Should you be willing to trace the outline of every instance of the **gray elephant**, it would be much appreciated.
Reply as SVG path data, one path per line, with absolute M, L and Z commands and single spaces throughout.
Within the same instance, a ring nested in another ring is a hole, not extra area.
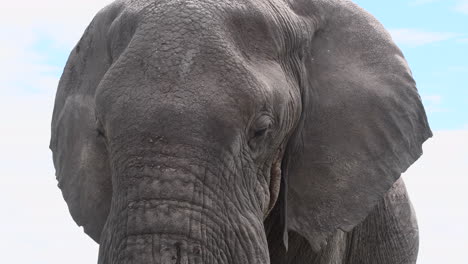
M 400 176 L 422 153 L 422 144 L 431 134 L 422 104 L 406 61 L 383 27 L 370 15 L 349 0 L 123 0 L 114 2 L 97 14 L 70 55 L 58 87 L 52 121 L 51 147 L 59 185 L 74 219 L 100 246 L 98 263 L 216 264 L 319 263 L 376 264 L 415 263 L 418 249 L 418 230 L 413 210 Z

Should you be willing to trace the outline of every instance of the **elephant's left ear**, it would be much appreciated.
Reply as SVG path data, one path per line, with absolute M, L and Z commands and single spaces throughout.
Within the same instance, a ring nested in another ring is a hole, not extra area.
M 401 175 L 422 153 L 422 143 L 432 136 L 423 107 L 408 66 L 401 52 L 393 42 L 390 36 L 375 19 L 350 1 L 314 1 L 316 6 L 310 12 L 324 12 L 316 16 L 321 18 L 314 36 L 303 58 L 306 75 L 303 79 L 303 112 L 301 122 L 288 144 L 286 173 L 288 178 L 288 198 L 287 223 L 288 229 L 293 230 L 307 238 L 313 248 L 317 251 L 337 229 L 348 231 L 361 222 Z
M 94 101 L 95 91 L 104 75 L 110 66 L 107 43 L 107 34 L 109 27 L 118 14 L 119 8 L 112 4 L 98 13 L 85 32 L 83 36 L 70 55 L 58 86 L 52 120 L 50 147 L 52 151 L 57 180 L 72 217 L 79 226 L 83 226 L 85 232 L 99 243 L 101 234 L 109 212 L 112 194 L 112 187 L 109 160 L 105 141 L 99 133 Z

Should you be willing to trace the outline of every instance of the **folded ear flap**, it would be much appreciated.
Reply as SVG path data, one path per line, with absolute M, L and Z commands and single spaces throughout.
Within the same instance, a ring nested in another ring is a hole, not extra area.
M 325 244 L 328 237 L 338 229 L 348 231 L 361 222 L 401 175 L 422 153 L 422 144 L 431 134 L 422 104 L 407 64 L 401 52 L 392 41 L 390 36 L 375 19 L 349 1 L 321 1 L 322 19 L 304 58 L 306 76 L 303 89 L 303 108 L 302 119 L 288 146 L 287 168 L 288 182 L 288 202 L 287 227 L 306 237 L 315 251 Z
M 85 32 L 82 38 L 71 53 L 58 86 L 52 120 L 52 126 L 50 147 L 53 153 L 53 157 L 56 174 L 63 196 L 67 203 L 71 214 L 77 224 L 84 227 L 86 233 L 99 243 L 100 235 L 108 215 L 112 193 L 111 176 L 109 166 L 109 161 L 104 139 L 98 132 L 95 113 L 94 96 L 97 86 L 111 64 L 108 57 L 106 37 L 109 26 L 115 17 L 117 12 L 114 8 L 108 7 L 99 13 L 94 19 Z

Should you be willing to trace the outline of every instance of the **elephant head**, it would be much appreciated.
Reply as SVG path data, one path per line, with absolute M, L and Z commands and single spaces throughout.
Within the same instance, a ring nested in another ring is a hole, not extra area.
M 318 250 L 337 229 L 349 230 L 360 223 L 400 176 L 422 153 L 421 145 L 431 134 L 420 98 L 405 59 L 388 34 L 374 18 L 349 1 L 326 0 L 211 1 L 128 0 L 115 2 L 98 13 L 70 55 L 58 87 L 53 115 L 51 147 L 58 182 L 73 218 L 100 246 L 99 263 L 270 263 L 264 222 L 272 209 L 279 210 L 286 244 L 288 230 L 294 231 L 307 239 L 313 249 Z

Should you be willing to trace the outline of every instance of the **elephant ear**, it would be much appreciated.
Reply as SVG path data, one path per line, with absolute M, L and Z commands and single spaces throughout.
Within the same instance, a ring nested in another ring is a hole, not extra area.
M 323 3 L 315 10 L 321 10 L 322 19 L 304 56 L 303 99 L 303 111 L 300 123 L 288 145 L 285 173 L 287 177 L 287 228 L 304 236 L 316 252 L 326 244 L 327 238 L 339 229 L 349 231 L 363 220 L 399 177 L 422 153 L 422 143 L 432 136 L 423 107 L 408 66 L 401 52 L 393 42 L 390 36 L 374 18 L 349 1 L 316 1 Z
M 86 233 L 99 243 L 101 232 L 106 221 L 109 210 L 112 193 L 112 188 L 109 161 L 104 139 L 99 133 L 97 127 L 97 120 L 95 114 L 94 95 L 97 87 L 110 65 L 106 43 L 107 29 L 117 14 L 117 9 L 113 6 L 109 6 L 97 14 L 70 55 L 58 86 L 52 120 L 50 148 L 52 151 L 57 180 L 72 217 L 79 226 L 83 226 Z

